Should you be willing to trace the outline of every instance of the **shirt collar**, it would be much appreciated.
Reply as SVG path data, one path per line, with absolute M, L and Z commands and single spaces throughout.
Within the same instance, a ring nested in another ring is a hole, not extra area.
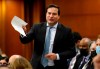
M 53 28 L 57 28 L 58 24 L 58 21 L 53 27 Z M 47 28 L 49 26 L 48 22 L 47 24 Z

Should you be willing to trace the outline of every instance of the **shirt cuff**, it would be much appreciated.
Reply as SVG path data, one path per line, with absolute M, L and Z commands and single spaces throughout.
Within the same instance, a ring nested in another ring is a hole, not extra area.
M 57 60 L 60 60 L 59 54 L 56 54 L 57 58 Z
M 21 34 L 20 33 L 21 38 L 26 37 L 28 36 L 25 36 Z

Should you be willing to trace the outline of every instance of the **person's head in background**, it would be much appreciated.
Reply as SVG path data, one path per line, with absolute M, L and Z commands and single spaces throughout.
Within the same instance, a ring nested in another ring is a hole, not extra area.
M 100 54 L 100 38 L 97 38 L 96 43 L 96 53 L 99 54 Z
M 94 56 L 93 61 L 94 69 L 100 69 L 100 35 L 98 35 L 98 37 L 96 41 L 96 54 L 98 54 Z
M 96 50 L 97 51 L 99 52 L 100 40 L 100 35 L 99 35 L 96 41 L 92 42 L 91 46 L 90 46 L 91 58 L 94 58 L 97 54 Z
M 0 67 L 6 67 L 8 64 L 8 60 L 9 60 L 8 56 L 4 53 L 3 52 L 0 56 Z
M 100 33 L 97 38 L 98 39 L 100 39 Z
M 90 51 L 95 51 L 96 49 L 96 41 L 92 41 L 90 48 Z
M 100 46 L 100 39 L 99 37 L 96 41 L 96 46 Z
M 58 21 L 60 17 L 60 9 L 57 5 L 51 4 L 46 8 L 46 19 L 47 23 L 51 26 L 55 25 Z
M 93 61 L 94 69 L 100 69 L 100 54 L 96 55 L 93 59 Z
M 25 58 L 19 55 L 12 55 L 9 59 L 9 68 L 12 69 L 32 69 L 32 67 L 29 61 Z
M 98 35 L 98 37 L 96 41 L 96 46 L 100 46 L 100 35 Z
M 90 56 L 91 59 L 97 55 L 96 52 L 96 41 L 92 41 L 90 48 L 90 50 L 91 58 Z
M 89 52 L 91 41 L 89 38 L 82 38 L 82 40 L 80 42 L 79 47 L 81 55 L 86 56 L 90 53 Z
M 75 45 L 78 49 L 80 41 L 82 38 L 82 36 L 77 32 L 73 32 L 72 35 L 73 33 L 74 43 L 75 41 Z

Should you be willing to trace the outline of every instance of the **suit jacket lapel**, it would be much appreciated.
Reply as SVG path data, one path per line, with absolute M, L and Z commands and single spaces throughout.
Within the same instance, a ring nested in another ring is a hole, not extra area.
M 40 35 L 41 36 L 41 41 L 43 41 L 43 46 L 44 46 L 44 43 L 45 43 L 46 29 L 47 27 L 46 27 L 46 23 L 45 22 L 40 31 L 42 33 Z M 44 47 L 43 47 L 44 48 Z
M 54 46 L 52 47 L 54 47 L 57 41 L 58 39 L 59 41 L 59 37 L 61 34 L 61 23 L 60 25 L 59 22 L 57 27 L 55 36 L 54 41 Z

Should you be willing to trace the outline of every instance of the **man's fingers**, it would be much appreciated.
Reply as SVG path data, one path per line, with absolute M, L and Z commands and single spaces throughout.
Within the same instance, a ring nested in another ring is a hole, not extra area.
M 22 26 L 23 29 L 26 33 L 27 31 L 27 30 L 26 26 Z
M 46 54 L 45 57 L 48 58 L 52 55 L 49 54 Z

